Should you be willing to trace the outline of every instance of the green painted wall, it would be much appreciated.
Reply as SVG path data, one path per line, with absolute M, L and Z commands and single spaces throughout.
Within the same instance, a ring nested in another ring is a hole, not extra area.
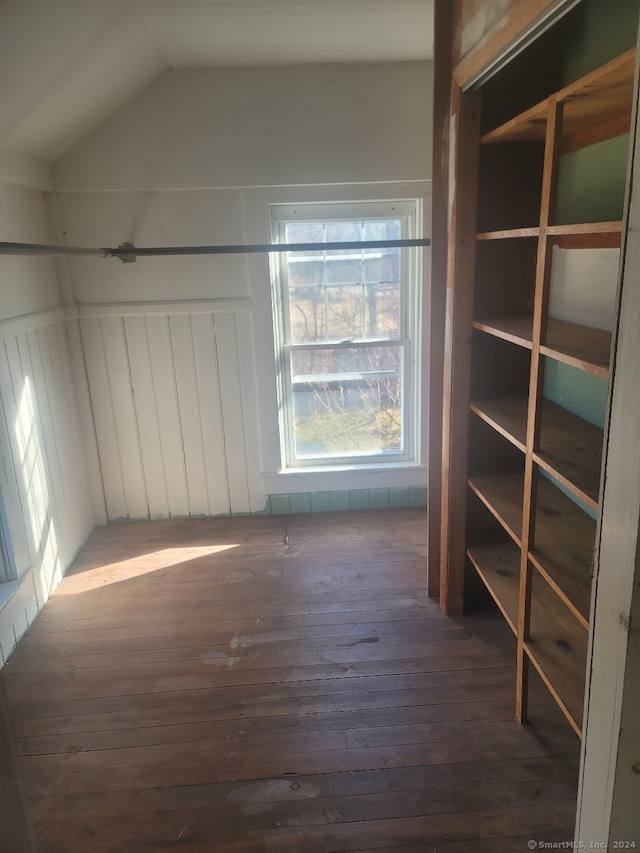
M 598 377 L 549 358 L 545 358 L 543 393 L 544 397 L 556 403 L 581 418 L 599 427 L 604 429 L 608 396 L 608 381 Z
M 545 358 L 543 396 L 556 403 L 581 418 L 601 428 L 604 428 L 608 398 L 608 384 L 606 380 L 549 358 Z M 548 479 L 571 500 L 592 518 L 596 518 L 597 514 L 544 470 L 539 469 L 542 476 Z
M 563 65 L 563 85 L 572 82 L 629 49 L 635 47 L 638 31 L 638 21 L 640 13 L 640 0 L 584 0 L 571 14 L 571 34 Z
M 556 224 L 562 224 L 618 220 L 622 219 L 628 159 L 629 135 L 625 135 L 561 156 L 559 167 L 557 203 L 555 217 Z
M 597 520 L 597 512 L 582 501 L 574 494 L 545 470 L 541 468 L 538 468 L 540 475 L 550 482 L 561 492 L 592 519 Z

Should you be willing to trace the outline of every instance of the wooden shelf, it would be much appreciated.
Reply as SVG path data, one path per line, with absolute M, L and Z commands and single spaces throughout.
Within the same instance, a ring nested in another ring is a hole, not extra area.
M 603 437 L 604 431 L 548 400 L 541 399 L 541 418 L 540 447 L 534 458 L 538 464 L 595 511 L 598 507 Z M 525 453 L 528 401 L 526 396 L 512 397 L 470 402 L 469 409 L 519 449 Z
M 607 331 L 570 323 L 560 320 L 550 318 L 547 325 L 546 343 L 539 349 L 542 354 L 606 379 L 609 377 L 609 369 L 611 342 L 611 333 Z
M 529 637 L 525 642 L 525 651 L 563 711 L 577 734 L 581 736 L 588 633 L 566 611 L 562 603 L 539 575 L 533 570 Z
M 534 227 L 528 227 L 482 232 L 477 234 L 475 238 L 479 241 L 505 240 L 509 239 L 530 238 L 538 238 L 540 231 L 538 226 Z
M 538 481 L 534 544 L 529 553 L 529 558 L 585 629 L 588 625 L 591 589 L 591 571 L 596 529 L 595 522 L 549 481 L 540 475 Z
M 523 452 L 525 452 L 527 413 L 528 400 L 526 396 L 518 396 L 472 402 L 470 406 L 471 410 Z
M 445 564 L 440 601 L 446 613 L 461 613 L 465 594 L 476 594 L 478 574 L 518 639 L 518 648 L 539 672 L 576 732 L 581 734 L 592 587 L 592 567 L 599 505 L 604 431 L 543 396 L 599 407 L 599 396 L 610 373 L 612 332 L 567 321 L 609 322 L 614 309 L 613 265 L 624 241 L 625 225 L 619 219 L 628 167 L 623 136 L 629 130 L 634 101 L 635 49 L 629 50 L 526 110 L 535 98 L 549 94 L 553 75 L 535 80 L 543 51 L 552 42 L 544 40 L 476 89 L 459 95 L 453 168 L 456 210 L 447 248 L 453 271 L 447 297 L 447 357 L 444 407 L 450 428 L 444 431 L 442 448 L 447 482 L 440 520 Z M 515 695 L 516 714 L 526 720 L 528 686 L 525 668 L 519 667 Z M 582 42 L 578 33 L 560 28 L 553 32 L 553 46 L 565 46 L 572 59 Z M 577 157 L 562 155 L 618 138 L 620 143 L 607 146 L 607 157 L 597 147 Z M 478 116 L 492 129 L 478 139 Z M 495 128 L 496 124 L 520 108 L 523 112 Z M 525 566 L 533 583 L 520 576 Z
M 531 315 L 520 315 L 518 316 L 510 316 L 481 319 L 473 321 L 473 327 L 488 334 L 501 338 L 517 345 L 531 349 L 532 345 L 532 337 L 533 319 Z
M 546 342 L 540 349 L 542 354 L 608 380 L 611 343 L 611 332 L 571 323 L 553 318 L 548 318 Z M 527 315 L 478 319 L 472 322 L 474 328 L 528 349 L 532 348 L 533 317 Z
M 620 248 L 621 242 L 622 225 L 621 221 L 583 223 L 563 225 L 555 225 L 547 227 L 547 235 L 553 244 L 565 249 L 580 248 Z
M 548 400 L 541 399 L 541 424 L 539 450 L 533 457 L 539 465 L 558 479 L 581 500 L 597 512 L 598 506 L 603 439 L 604 435 L 603 430 L 574 415 L 565 409 Z
M 520 551 L 510 540 L 472 544 L 467 551 L 467 556 L 495 601 L 513 632 L 517 635 L 520 557 Z
M 468 482 L 469 486 L 494 516 L 519 547 L 521 547 L 522 525 L 523 477 L 522 471 L 513 470 L 471 476 Z
M 630 104 L 632 99 L 635 61 L 635 50 L 631 49 L 598 69 L 559 91 L 556 96 L 559 103 L 564 103 L 562 137 L 562 152 L 575 150 L 628 132 L 630 125 Z M 509 142 L 522 142 L 543 141 L 545 137 L 549 103 L 547 99 L 482 136 L 481 143 L 486 144 Z

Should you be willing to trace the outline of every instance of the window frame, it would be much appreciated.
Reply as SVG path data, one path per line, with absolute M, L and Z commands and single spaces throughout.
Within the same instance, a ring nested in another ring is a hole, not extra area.
M 11 546 L 11 541 L 9 527 L 2 491 L 0 489 L 0 586 L 17 580 L 17 574 L 13 550 Z
M 325 470 L 331 468 L 389 468 L 419 464 L 420 371 L 422 287 L 422 252 L 414 248 L 401 248 L 399 336 L 392 338 L 358 339 L 353 340 L 292 343 L 290 333 L 287 266 L 287 253 L 279 252 L 270 255 L 281 461 L 281 471 Z M 399 372 L 402 390 L 402 449 L 397 451 L 380 451 L 318 455 L 296 455 L 292 372 L 291 367 L 292 353 L 305 350 L 362 348 L 391 346 L 398 347 L 401 363 Z M 285 242 L 286 224 L 294 222 L 364 221 L 398 219 L 401 224 L 400 239 L 418 238 L 422 230 L 422 201 L 418 198 L 377 201 L 347 202 L 318 202 L 270 205 L 271 239 L 274 244 Z

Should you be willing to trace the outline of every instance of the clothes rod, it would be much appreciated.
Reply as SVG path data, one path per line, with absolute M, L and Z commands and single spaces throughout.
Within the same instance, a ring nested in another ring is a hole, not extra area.
M 27 255 L 88 256 L 115 257 L 126 263 L 133 262 L 139 257 L 162 256 L 197 255 L 241 254 L 348 250 L 372 248 L 404 248 L 427 247 L 431 245 L 430 239 L 426 238 L 412 239 L 329 242 L 319 243 L 222 245 L 170 247 L 153 247 L 137 248 L 129 243 L 123 243 L 116 248 L 90 248 L 57 246 L 38 244 L 7 242 L 0 242 L 0 255 Z

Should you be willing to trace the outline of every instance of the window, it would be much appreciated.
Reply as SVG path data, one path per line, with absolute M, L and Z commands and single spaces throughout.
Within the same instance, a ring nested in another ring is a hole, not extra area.
M 416 461 L 417 373 L 416 347 L 419 327 L 418 251 L 405 248 L 362 248 L 292 251 L 273 255 L 276 350 L 278 363 L 282 449 L 286 468 L 334 464 L 395 463 Z M 417 201 L 356 204 L 280 206 L 273 208 L 273 241 L 287 244 L 350 242 L 406 239 L 417 235 L 418 207 Z

